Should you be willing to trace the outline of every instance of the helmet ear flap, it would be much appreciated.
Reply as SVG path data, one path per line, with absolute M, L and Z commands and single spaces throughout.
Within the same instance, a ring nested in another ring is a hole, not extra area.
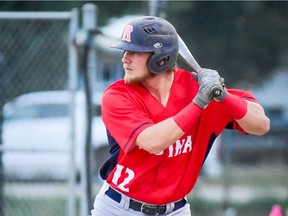
M 170 68 L 170 65 L 168 63 L 170 57 L 168 56 L 170 55 L 162 56 L 158 56 L 153 54 L 153 55 L 150 56 L 147 62 L 148 69 L 153 73 L 155 74 L 159 74 L 163 72 L 164 72 Z M 160 57 L 162 58 L 159 58 Z
M 177 59 L 177 56 L 174 56 L 170 54 L 162 55 L 161 56 L 159 55 L 152 54 L 149 58 L 147 62 L 147 66 L 150 71 L 154 74 L 160 74 L 173 67 L 174 66 Z

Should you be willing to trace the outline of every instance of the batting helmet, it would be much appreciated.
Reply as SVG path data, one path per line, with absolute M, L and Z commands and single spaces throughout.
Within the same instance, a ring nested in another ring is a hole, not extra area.
M 177 60 L 179 47 L 178 40 L 178 36 L 176 31 L 172 24 L 165 20 L 161 18 L 152 16 L 144 16 L 133 20 L 126 25 L 124 29 L 120 41 L 111 47 L 121 49 L 126 51 L 145 52 L 153 52 L 147 62 L 147 66 L 150 71 L 155 74 L 160 74 L 171 68 L 175 65 Z

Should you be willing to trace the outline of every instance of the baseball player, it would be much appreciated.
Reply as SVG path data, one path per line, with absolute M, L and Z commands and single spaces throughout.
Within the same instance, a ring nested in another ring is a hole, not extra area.
M 176 62 L 178 55 L 178 39 L 176 30 L 168 21 L 157 17 L 146 16 L 135 19 L 126 25 L 123 31 L 121 40 L 112 47 L 123 50 L 122 62 L 125 73 L 124 79 L 115 82 L 104 91 L 102 105 L 102 117 L 107 129 L 111 156 L 105 162 L 100 171 L 101 176 L 105 181 L 94 202 L 94 208 L 91 212 L 93 216 L 166 215 L 174 215 L 185 216 L 191 214 L 189 204 L 185 197 L 192 190 L 204 162 L 214 141 L 223 129 L 234 129 L 247 134 L 264 135 L 269 129 L 270 123 L 264 112 L 262 106 L 258 104 L 252 93 L 243 90 L 227 89 L 217 71 L 208 69 L 203 69 L 197 73 L 192 73 L 176 67 Z M 221 87 L 222 93 L 216 98 L 212 98 L 210 91 L 213 86 Z

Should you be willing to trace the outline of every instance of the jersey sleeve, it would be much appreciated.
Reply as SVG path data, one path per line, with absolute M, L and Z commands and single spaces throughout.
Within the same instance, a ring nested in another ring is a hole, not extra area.
M 127 153 L 132 150 L 135 146 L 135 140 L 138 135 L 146 128 L 152 125 L 153 123 L 149 116 L 145 112 L 144 104 L 142 104 L 138 101 L 133 98 L 127 91 L 122 91 L 118 89 L 113 88 L 105 91 L 103 95 L 102 102 L 102 119 L 105 124 L 107 129 L 111 135 L 116 141 L 124 152 Z
M 237 89 L 228 89 L 228 92 L 235 95 L 240 97 L 240 98 L 248 100 L 254 102 L 258 103 L 255 97 L 252 93 L 253 92 L 247 91 L 245 91 Z
M 240 98 L 248 100 L 253 102 L 258 103 L 258 102 L 252 92 L 248 91 L 245 91 L 237 89 L 228 89 L 228 92 L 235 95 L 240 97 Z M 226 128 L 228 129 L 232 129 L 237 130 L 245 134 L 249 134 L 243 130 L 238 123 L 234 120 L 234 121 L 227 125 Z

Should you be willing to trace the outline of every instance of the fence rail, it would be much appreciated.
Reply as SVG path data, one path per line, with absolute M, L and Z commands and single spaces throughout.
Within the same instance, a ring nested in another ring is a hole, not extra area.
M 64 20 L 71 19 L 71 12 L 14 12 L 10 11 L 12 12 L 0 12 L 0 19 L 6 19 L 13 20 L 22 19 L 20 20 L 26 19 L 30 19 L 43 20 L 41 19 L 48 20 Z

